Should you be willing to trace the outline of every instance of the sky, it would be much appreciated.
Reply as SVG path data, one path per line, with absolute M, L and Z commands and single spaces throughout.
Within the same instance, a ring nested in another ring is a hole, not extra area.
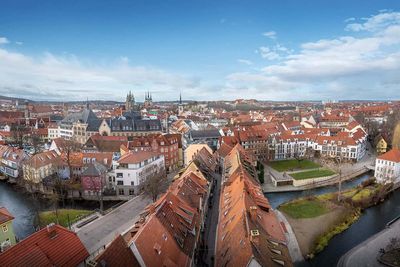
M 337 0 L 333 1 L 301 0 L 260 1 L 256 0 L 173 0 L 113 1 L 91 0 L 80 1 L 2 0 L 0 4 L 0 95 L 29 98 L 35 100 L 113 100 L 122 101 L 130 89 L 139 101 L 143 101 L 145 91 L 151 91 L 154 101 L 177 100 L 181 92 L 184 99 L 201 100 L 232 100 L 240 98 L 254 98 L 260 100 L 396 100 L 400 99 L 400 0 Z

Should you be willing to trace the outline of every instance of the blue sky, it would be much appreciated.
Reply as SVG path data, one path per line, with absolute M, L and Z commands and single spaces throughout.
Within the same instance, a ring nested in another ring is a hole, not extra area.
M 247 97 L 269 100 L 336 99 L 400 99 L 399 77 L 400 67 L 398 62 L 400 51 L 400 1 L 287 1 L 150 1 L 1 1 L 0 8 L 0 95 L 23 96 L 35 99 L 109 99 L 122 100 L 128 90 L 132 90 L 140 99 L 145 91 L 150 90 L 156 100 L 175 100 L 181 90 L 184 98 L 202 100 L 233 99 Z

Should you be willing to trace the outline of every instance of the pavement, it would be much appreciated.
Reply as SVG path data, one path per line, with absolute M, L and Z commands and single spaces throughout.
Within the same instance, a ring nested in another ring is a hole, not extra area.
M 379 256 L 381 248 L 385 248 L 389 243 L 391 238 L 396 237 L 400 238 L 400 219 L 399 219 L 388 227 L 363 242 L 349 251 L 341 257 L 337 265 L 338 267 L 342 267 L 363 266 L 376 267 L 385 266 L 377 261 L 377 257 Z
M 287 241 L 287 245 L 289 252 L 290 255 L 293 262 L 300 262 L 304 260 L 304 258 L 302 255 L 297 239 L 291 226 L 284 216 L 280 211 L 276 210 L 274 210 L 275 213 L 280 222 L 284 222 L 287 232 L 285 232 L 285 236 Z
M 139 218 L 140 214 L 146 206 L 152 202 L 150 198 L 142 194 L 128 201 L 109 213 L 101 217 L 77 230 L 77 234 L 80 239 L 89 253 L 91 255 L 99 252 L 117 236 L 130 228 Z

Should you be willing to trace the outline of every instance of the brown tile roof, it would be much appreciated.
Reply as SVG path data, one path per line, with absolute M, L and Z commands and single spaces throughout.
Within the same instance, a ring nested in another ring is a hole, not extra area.
M 237 145 L 229 154 L 225 159 L 225 181 L 221 190 L 220 201 L 220 207 L 219 221 L 217 231 L 217 242 L 215 260 L 215 266 L 248 266 L 251 261 L 255 260 L 262 266 L 280 266 L 275 260 L 283 261 L 286 266 L 292 266 L 291 260 L 285 242 L 285 237 L 279 221 L 270 206 L 267 199 L 264 196 L 260 186 L 256 179 L 256 173 L 254 168 L 248 160 L 245 154 L 246 152 Z M 278 250 L 280 254 L 275 253 L 271 250 Z
M 58 225 L 54 225 L 49 228 L 44 228 L 18 243 L 4 252 L 0 254 L 0 266 L 17 266 L 21 267 L 40 266 L 77 266 L 86 259 L 89 255 L 87 251 L 75 233 L 64 228 Z
M 398 163 L 400 162 L 400 150 L 396 148 L 393 148 L 393 149 L 383 154 L 376 158 L 383 160 L 390 161 Z
M 101 267 L 105 266 L 110 267 L 121 267 L 126 266 L 137 267 L 141 266 L 133 254 L 132 250 L 128 246 L 126 242 L 122 236 L 118 235 L 110 245 L 109 245 L 105 251 L 96 258 L 97 267 Z
M 135 225 L 132 229 L 125 234 L 125 238 L 129 240 L 129 243 L 133 242 L 141 258 L 144 262 L 146 266 L 189 266 L 192 259 L 193 250 L 197 236 L 194 233 L 198 234 L 199 230 L 198 222 L 199 218 L 196 209 L 190 206 L 180 198 L 176 196 L 171 192 L 168 192 L 156 202 L 149 207 L 150 213 L 146 218 L 144 223 L 140 226 Z
M 145 160 L 159 155 L 160 154 L 155 152 L 149 151 L 141 151 L 139 152 L 130 152 L 122 156 L 118 161 L 118 163 L 127 164 L 134 164 L 139 163 Z
M 233 146 L 229 146 L 228 144 L 224 143 L 222 143 L 218 149 L 217 152 L 218 156 L 224 158 L 228 155 L 231 150 L 232 150 Z
M 50 164 L 59 164 L 61 159 L 61 157 L 54 151 L 45 151 L 47 152 L 42 152 L 34 155 L 29 159 L 27 160 L 25 164 L 29 165 L 31 167 L 36 169 Z
M 14 219 L 14 218 L 5 207 L 0 207 L 0 224 L 2 224 L 9 221 Z

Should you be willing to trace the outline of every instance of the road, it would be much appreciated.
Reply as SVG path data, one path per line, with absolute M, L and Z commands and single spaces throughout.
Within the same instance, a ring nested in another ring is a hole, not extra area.
M 84 226 L 76 231 L 83 244 L 91 255 L 99 252 L 117 236 L 130 228 L 138 220 L 140 215 L 146 206 L 152 203 L 151 198 L 143 194 L 128 201 L 109 213 Z M 167 174 L 168 184 L 170 184 L 173 178 L 178 173 L 179 170 Z M 159 198 L 162 194 L 162 193 L 159 194 Z
M 216 237 L 216 232 L 218 223 L 219 215 L 219 205 L 221 185 L 221 175 L 216 173 L 214 175 L 215 179 L 213 183 L 213 187 L 212 192 L 213 196 L 209 203 L 212 203 L 208 207 L 207 215 L 205 219 L 205 224 L 203 236 L 202 244 L 204 244 L 200 249 L 200 255 L 199 259 L 198 266 L 214 266 L 215 245 Z
M 389 243 L 391 238 L 395 237 L 400 238 L 400 220 L 398 220 L 389 227 L 374 235 L 349 251 L 344 255 L 340 259 L 337 266 L 340 267 L 363 266 L 369 266 L 373 267 L 378 266 L 385 266 L 377 261 L 377 257 L 381 248 L 385 248 Z
M 78 236 L 88 251 L 91 255 L 103 249 L 108 244 L 118 235 L 129 229 L 135 223 L 139 217 L 139 215 L 147 205 L 151 203 L 151 199 L 144 195 L 140 195 L 123 204 L 114 210 L 107 214 L 84 226 L 77 231 Z

